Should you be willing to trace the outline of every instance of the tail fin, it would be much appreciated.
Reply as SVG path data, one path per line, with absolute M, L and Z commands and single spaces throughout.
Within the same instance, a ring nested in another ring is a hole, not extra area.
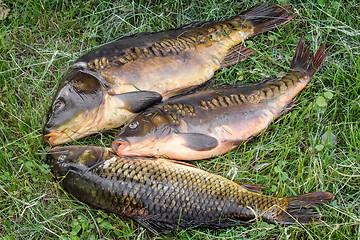
M 315 208 L 318 204 L 328 202 L 335 196 L 331 193 L 327 192 L 314 192 L 306 194 L 283 199 L 289 202 L 285 210 L 275 218 L 275 221 L 282 224 L 289 224 L 293 223 L 297 221 L 303 224 L 308 224 L 313 222 L 313 220 L 320 218 L 320 216 Z
M 251 36 L 257 35 L 261 33 L 266 32 L 281 25 L 286 23 L 292 19 L 296 14 L 289 16 L 289 10 L 284 7 L 276 6 L 269 4 L 261 3 L 256 5 L 252 8 L 240 14 L 238 17 L 241 20 L 249 22 L 254 26 L 254 32 Z
M 292 69 L 297 71 L 306 72 L 306 75 L 309 76 L 309 80 L 312 78 L 315 73 L 320 67 L 326 57 L 331 49 L 330 47 L 325 53 L 325 44 L 322 45 L 317 51 L 314 56 L 311 56 L 309 52 L 309 46 L 304 47 L 304 37 L 302 37 L 297 45 L 294 56 L 292 61 L 291 68 Z

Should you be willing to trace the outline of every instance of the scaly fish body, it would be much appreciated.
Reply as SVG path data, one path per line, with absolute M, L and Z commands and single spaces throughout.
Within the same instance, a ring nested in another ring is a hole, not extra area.
M 282 78 L 251 86 L 236 86 L 214 89 L 209 89 L 173 98 L 156 105 L 140 114 L 122 130 L 113 143 L 113 148 L 119 155 L 142 156 L 165 156 L 173 159 L 184 160 L 205 159 L 216 155 L 223 154 L 236 147 L 242 142 L 249 139 L 265 129 L 273 119 L 282 114 L 285 109 L 291 107 L 293 99 L 307 84 L 326 56 L 324 44 L 319 50 L 314 57 L 309 55 L 308 48 L 304 49 L 304 43 L 303 38 L 298 45 L 292 66 L 294 70 Z
M 260 217 L 265 221 L 286 224 L 294 223 L 297 219 L 300 223 L 309 223 L 319 217 L 313 207 L 318 203 L 328 201 L 334 196 L 330 193 L 317 192 L 290 198 L 277 198 L 263 195 L 253 189 L 259 190 L 260 186 L 243 183 L 239 184 L 226 179 L 220 176 L 209 173 L 192 166 L 164 159 L 157 159 L 118 157 L 108 149 L 99 147 L 79 146 L 69 146 L 71 147 L 54 148 L 49 152 L 48 159 L 53 166 L 52 170 L 56 176 L 62 178 L 62 183 L 65 189 L 83 202 L 133 219 L 149 229 L 161 232 L 192 227 L 224 227 L 242 224 L 249 220 Z
M 98 72 L 109 78 L 108 81 L 114 84 L 110 92 L 116 94 L 135 91 L 139 89 L 144 89 L 161 93 L 165 99 L 170 97 L 182 89 L 201 84 L 212 77 L 215 71 L 219 69 L 221 62 L 232 46 L 235 46 L 254 33 L 254 26 L 234 20 L 212 23 L 204 23 L 194 28 L 189 28 L 174 30 L 167 32 L 146 35 L 138 38 L 143 39 L 138 46 L 124 49 L 122 58 L 115 56 L 108 59 L 104 57 L 99 61 L 99 58 L 88 60 L 88 67 L 93 70 Z M 115 44 L 109 48 L 117 48 L 117 41 Z M 84 61 L 80 57 L 79 62 Z M 129 45 L 134 46 L 131 41 Z M 90 51 L 89 56 L 93 55 Z
M 211 78 L 216 70 L 236 63 L 246 58 L 252 51 L 238 45 L 244 40 L 249 37 L 272 29 L 290 20 L 294 16 L 288 16 L 289 11 L 281 7 L 264 4 L 260 4 L 230 20 L 218 22 L 195 23 L 176 29 L 150 34 L 141 34 L 123 38 L 94 50 L 79 58 L 64 77 L 55 96 L 44 131 L 44 141 L 51 145 L 56 145 L 80 138 L 98 131 L 119 127 L 134 117 L 136 113 L 161 100 L 161 96 L 165 99 L 204 82 Z M 135 99 L 141 99 L 141 101 L 131 102 Z M 128 93 L 124 98 L 123 93 Z M 136 105 L 136 111 L 132 108 Z M 149 97 L 150 92 L 154 93 Z

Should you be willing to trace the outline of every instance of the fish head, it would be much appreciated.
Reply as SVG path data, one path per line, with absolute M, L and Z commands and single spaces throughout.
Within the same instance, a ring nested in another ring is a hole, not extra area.
M 48 114 L 47 120 L 43 132 L 43 139 L 47 144 L 52 146 L 68 142 L 74 139 L 78 139 L 88 134 L 88 132 L 95 128 L 101 119 L 105 97 L 105 89 L 103 77 L 95 72 L 87 70 L 81 70 L 77 69 L 65 75 L 55 95 Z
M 64 147 L 55 147 L 50 150 L 47 154 L 47 162 L 52 166 L 52 170 L 57 177 L 61 177 L 66 175 L 68 171 L 73 171 L 82 172 L 86 171 L 90 168 L 93 167 L 107 159 L 109 155 L 114 155 L 110 149 L 101 147 L 93 146 L 68 146 Z
M 167 115 L 163 113 L 160 109 L 156 108 L 152 108 L 138 115 L 130 122 L 123 128 L 112 144 L 112 149 L 120 156 L 147 156 L 157 145 L 162 143 L 172 132 L 171 122 Z

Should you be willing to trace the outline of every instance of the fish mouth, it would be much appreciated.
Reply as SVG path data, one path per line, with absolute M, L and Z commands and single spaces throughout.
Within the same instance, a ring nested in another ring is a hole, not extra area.
M 128 141 L 124 139 L 116 139 L 112 144 L 112 148 L 115 153 L 119 156 L 123 156 L 125 155 L 123 150 L 128 147 L 130 146 L 130 145 L 129 141 Z
M 62 135 L 63 135 L 63 131 L 61 130 L 59 131 L 57 131 L 46 134 L 43 136 L 43 140 L 47 145 L 52 146 L 57 145 L 62 143 L 62 142 L 58 140 L 60 140 Z

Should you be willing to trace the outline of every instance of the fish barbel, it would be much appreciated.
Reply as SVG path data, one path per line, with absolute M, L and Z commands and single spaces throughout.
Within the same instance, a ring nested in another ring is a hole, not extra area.
M 334 195 L 327 192 L 315 192 L 287 198 L 278 198 L 260 194 L 262 186 L 243 183 L 237 183 L 220 176 L 199 169 L 189 164 L 163 159 L 149 159 L 142 157 L 120 157 L 114 154 L 110 149 L 92 146 L 71 146 L 67 147 L 56 147 L 49 151 L 47 158 L 52 167 L 53 174 L 61 179 L 63 188 L 81 201 L 91 205 L 132 219 L 154 232 L 167 232 L 173 230 L 180 230 L 192 227 L 222 228 L 246 223 L 260 216 L 265 221 L 271 223 L 290 224 L 297 222 L 304 224 L 311 223 L 320 217 L 314 207 L 320 203 L 331 201 Z
M 106 45 L 100 47 L 80 57 L 70 68 L 68 72 L 63 78 L 54 97 L 43 132 L 45 142 L 50 145 L 56 145 L 68 142 L 101 131 L 119 127 L 133 118 L 135 114 L 160 101 L 168 98 L 202 83 L 211 78 L 216 70 L 235 64 L 253 52 L 239 44 L 249 37 L 268 31 L 291 20 L 294 15 L 288 16 L 290 11 L 283 7 L 266 4 L 259 4 L 249 10 L 235 17 L 228 20 L 217 22 L 194 23 L 175 29 L 148 34 L 144 33 L 122 38 Z
M 154 106 L 141 113 L 122 129 L 112 145 L 113 150 L 119 155 L 134 156 L 161 156 L 181 160 L 189 160 L 204 159 L 226 153 L 262 131 L 277 117 L 292 107 L 294 98 L 308 83 L 324 60 L 329 51 L 325 51 L 325 44 L 321 46 L 313 57 L 309 52 L 309 47 L 304 48 L 304 39 L 302 38 L 297 45 L 290 72 L 282 78 L 248 86 L 240 85 L 199 91 L 191 94 L 175 97 Z

